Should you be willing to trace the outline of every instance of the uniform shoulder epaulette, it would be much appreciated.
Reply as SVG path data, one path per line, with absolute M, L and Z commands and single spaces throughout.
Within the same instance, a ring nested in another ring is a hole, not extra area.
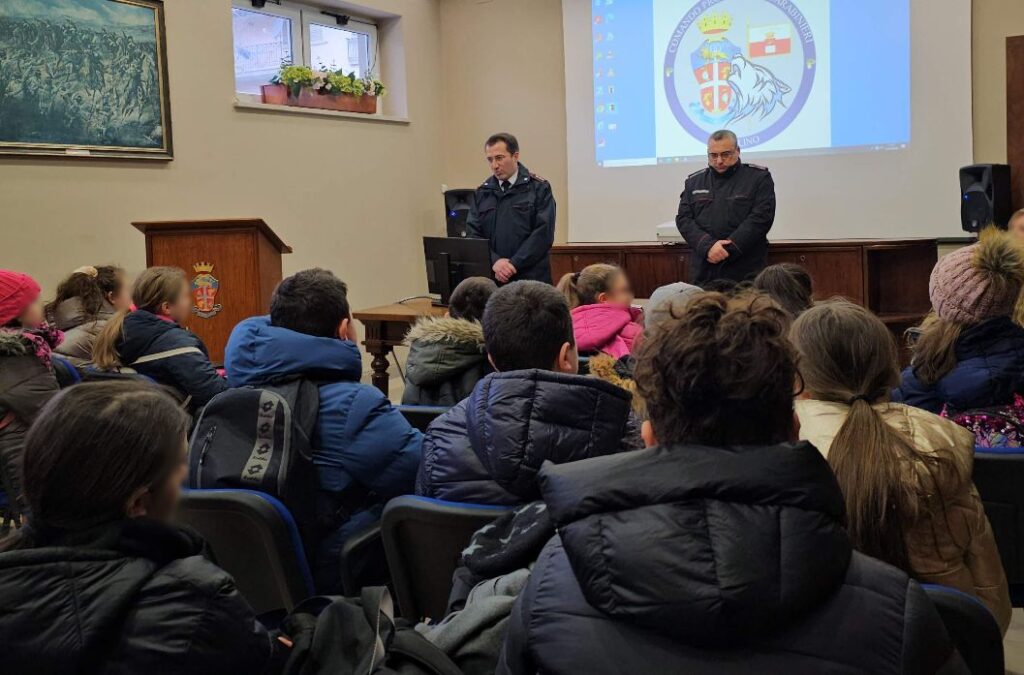
M 704 168 L 696 171 L 687 176 L 687 179 L 692 178 L 706 171 L 707 169 L 708 168 Z
M 765 171 L 769 171 L 769 170 L 766 166 L 750 163 L 746 163 L 746 166 L 748 166 L 755 169 Z
M 530 172 L 529 175 L 533 180 L 544 183 L 548 183 L 549 181 L 536 173 Z

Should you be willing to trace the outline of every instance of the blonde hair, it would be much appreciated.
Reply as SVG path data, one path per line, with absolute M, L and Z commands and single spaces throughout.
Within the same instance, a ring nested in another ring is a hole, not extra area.
M 157 313 L 162 304 L 175 302 L 182 291 L 182 285 L 188 283 L 185 271 L 175 267 L 150 267 L 141 273 L 134 282 L 132 293 L 133 303 L 136 309 Z M 111 369 L 121 367 L 120 356 L 117 350 L 117 345 L 123 338 L 124 329 L 122 324 L 129 311 L 121 309 L 107 322 L 97 338 L 93 350 L 93 361 L 99 369 Z
M 570 309 L 585 305 L 596 304 L 598 295 L 609 292 L 615 280 L 624 273 L 622 269 L 616 265 L 603 263 L 586 266 L 581 272 L 564 274 L 556 287 L 567 299 Z
M 807 309 L 793 324 L 790 337 L 799 355 L 799 371 L 807 390 L 815 399 L 846 404 L 850 409 L 828 452 L 828 458 L 844 496 L 851 539 L 857 550 L 911 572 L 904 530 L 921 515 L 932 510 L 921 506 L 920 500 L 936 494 L 943 505 L 936 476 L 942 471 L 958 471 L 947 452 L 919 453 L 910 438 L 887 424 L 873 404 L 885 401 L 891 388 L 899 382 L 898 354 L 894 338 L 881 320 L 864 308 L 844 300 L 832 300 Z M 925 465 L 920 486 L 906 476 L 906 471 L 919 463 Z

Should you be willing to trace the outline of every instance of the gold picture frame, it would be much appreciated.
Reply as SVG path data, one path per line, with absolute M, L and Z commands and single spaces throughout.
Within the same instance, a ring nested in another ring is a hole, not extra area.
M 0 4 L 0 84 L 0 155 L 173 160 L 173 148 L 163 0 L 3 0 Z

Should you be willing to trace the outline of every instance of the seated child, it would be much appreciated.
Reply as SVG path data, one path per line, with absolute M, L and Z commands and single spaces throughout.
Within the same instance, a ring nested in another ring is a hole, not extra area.
M 805 268 L 795 263 L 779 263 L 767 267 L 759 273 L 752 283 L 754 288 L 768 294 L 772 298 L 795 318 L 812 306 L 813 302 L 813 289 L 811 276 Z
M 425 435 L 423 455 L 416 486 L 416 494 L 453 501 L 516 506 L 539 498 L 536 473 L 544 461 L 559 463 L 618 452 L 624 447 L 630 410 L 630 394 L 614 385 L 577 374 L 578 362 L 569 310 L 564 297 L 551 286 L 534 280 L 509 283 L 491 296 L 484 314 L 483 331 L 488 357 L 497 372 L 480 380 L 470 396 L 433 422 Z
M 618 359 L 631 353 L 635 343 L 642 334 L 642 311 L 631 306 L 634 298 L 628 279 L 622 269 L 614 265 L 601 263 L 588 266 L 578 273 L 570 273 L 563 276 L 558 285 L 558 290 L 564 294 L 571 310 L 576 346 L 580 353 L 587 354 L 601 352 Z
M 1013 321 L 1012 315 L 1024 281 L 1024 249 L 1007 233 L 991 230 L 983 233 L 979 243 L 960 249 L 941 258 L 932 272 L 929 289 L 934 314 L 925 321 L 914 348 L 911 366 L 904 370 L 901 381 L 892 394 L 892 399 L 939 414 L 946 406 L 951 414 L 981 408 L 1013 405 L 1015 393 L 1024 392 L 1024 329 Z
M 919 581 L 953 587 L 981 599 L 993 613 L 1005 633 L 1012 614 L 1007 582 L 997 545 L 980 498 L 971 479 L 975 442 L 971 432 L 922 409 L 888 401 L 890 389 L 899 377 L 895 340 L 882 321 L 866 309 L 846 301 L 829 301 L 809 309 L 796 320 L 790 334 L 799 355 L 799 369 L 805 389 L 796 407 L 800 423 L 800 437 L 813 443 L 832 465 L 847 505 L 847 529 L 857 550 L 899 567 Z
M 319 518 L 328 533 L 311 547 L 317 550 L 313 571 L 318 593 L 333 593 L 341 591 L 340 552 L 347 538 L 377 522 L 388 499 L 412 492 L 420 460 L 422 437 L 375 387 L 361 383 L 362 363 L 347 298 L 347 286 L 328 270 L 310 268 L 283 280 L 273 294 L 269 316 L 249 318 L 235 326 L 225 350 L 225 366 L 231 387 L 258 386 L 303 376 L 319 382 L 319 405 L 313 459 L 319 478 Z
M 64 333 L 64 341 L 55 351 L 75 366 L 80 367 L 91 365 L 94 344 L 101 330 L 116 312 L 130 309 L 131 301 L 130 288 L 123 269 L 114 266 L 86 267 L 76 270 L 58 286 L 56 296 L 45 309 L 51 323 Z
M 94 344 L 93 361 L 98 368 L 105 370 L 126 369 L 146 376 L 179 392 L 186 400 L 190 411 L 198 411 L 217 394 L 227 389 L 227 383 L 215 370 L 209 359 L 206 347 L 198 336 L 182 326 L 190 315 L 192 304 L 191 287 L 182 269 L 170 267 L 151 267 L 142 272 L 134 282 L 132 293 L 133 309 L 122 309 L 109 319 Z
M 492 371 L 485 353 L 481 322 L 486 303 L 497 287 L 493 280 L 482 277 L 472 277 L 461 282 L 452 293 L 447 316 L 440 318 L 423 318 L 410 330 L 405 343 L 410 347 L 405 376 L 405 388 L 402 400 L 403 405 L 452 406 L 468 396 L 477 382 Z
M 0 490 L 6 493 L 9 503 L 9 515 L 16 516 L 25 507 L 21 487 L 21 465 L 26 433 L 40 410 L 57 392 L 59 387 L 52 365 L 52 350 L 60 345 L 62 334 L 44 321 L 43 307 L 39 299 L 40 287 L 29 275 L 7 270 L 0 270 L 0 482 Z
M 582 673 L 589 675 L 640 673 L 934 673 L 962 663 L 939 616 L 921 587 L 900 570 L 853 551 L 845 529 L 843 498 L 829 465 L 811 444 L 794 442 L 793 398 L 797 364 L 786 334 L 790 317 L 764 296 L 707 294 L 694 298 L 680 319 L 671 319 L 640 346 L 636 375 L 651 417 L 643 428 L 648 449 L 540 468 L 538 483 L 557 533 L 543 548 L 510 617 L 497 674 Z
M 168 394 L 148 383 L 119 381 L 81 384 L 62 391 L 43 409 L 28 434 L 24 455 L 24 487 L 31 514 L 28 523 L 0 545 L 0 594 L 6 606 L 0 614 L 0 639 L 5 673 L 57 674 L 74 672 L 197 675 L 204 673 L 266 673 L 276 645 L 228 574 L 207 559 L 208 547 L 194 531 L 179 528 L 171 522 L 186 473 L 188 417 Z

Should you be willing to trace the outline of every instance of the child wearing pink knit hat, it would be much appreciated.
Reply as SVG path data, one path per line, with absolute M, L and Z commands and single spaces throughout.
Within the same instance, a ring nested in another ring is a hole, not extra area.
M 58 383 L 53 370 L 51 358 L 52 350 L 62 341 L 62 334 L 45 323 L 39 284 L 28 275 L 10 270 L 0 270 L 0 487 L 8 496 L 10 504 L 8 510 L 17 515 L 22 505 L 19 470 L 25 435 L 38 412 L 58 390 Z
M 1012 404 L 1016 393 L 1024 393 L 1024 329 L 1013 322 L 1012 315 L 1024 283 L 1024 248 L 1011 235 L 993 229 L 984 233 L 978 243 L 958 250 L 940 259 L 931 273 L 929 291 L 933 312 L 922 326 L 922 333 L 915 347 L 911 366 L 904 371 L 900 385 L 893 393 L 893 399 L 940 414 L 944 407 L 956 412 Z

